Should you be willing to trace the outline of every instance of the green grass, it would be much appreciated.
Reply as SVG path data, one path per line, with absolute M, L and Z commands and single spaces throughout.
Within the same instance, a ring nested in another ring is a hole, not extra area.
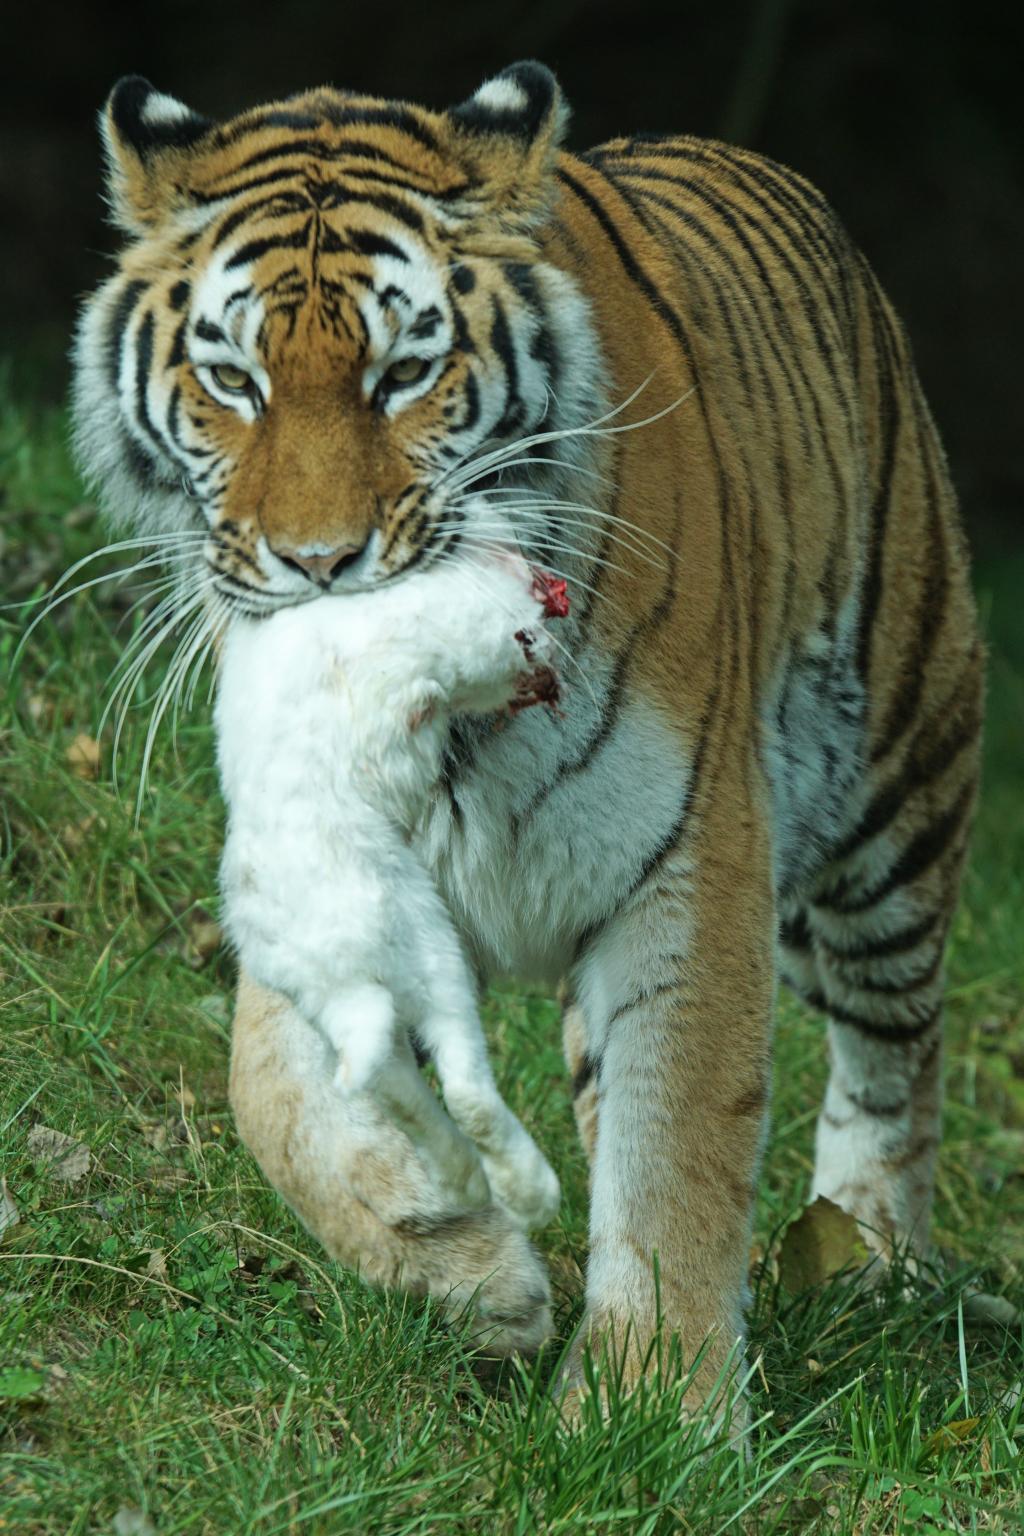
M 484 1532 L 1016 1532 L 1024 1524 L 1022 1328 L 983 1327 L 959 1314 L 966 1281 L 1024 1303 L 1024 624 L 1018 614 L 1024 560 L 978 571 L 992 654 L 987 786 L 950 965 L 948 1101 L 935 1230 L 944 1261 L 927 1283 L 787 1296 L 776 1281 L 777 1232 L 805 1195 L 824 1066 L 820 1022 L 781 997 L 774 1129 L 758 1211 L 751 1329 L 753 1452 L 746 1462 L 699 1425 L 679 1431 L 680 1375 L 669 1364 L 649 1390 L 614 1401 L 611 1416 L 565 1432 L 545 1392 L 558 1347 L 537 1365 L 483 1368 L 428 1304 L 372 1292 L 330 1263 L 267 1187 L 234 1134 L 226 1093 L 230 959 L 218 952 L 202 964 L 190 940 L 196 909 L 213 907 L 220 818 L 206 707 L 183 718 L 176 747 L 161 733 L 140 829 L 132 823 L 147 711 L 130 716 L 118 765 L 124 799 L 111 787 L 108 731 L 98 780 L 76 777 L 65 756 L 74 735 L 95 729 L 108 675 L 132 626 L 118 589 L 104 586 L 71 601 L 37 630 L 0 705 L 3 909 L 0 937 L 0 1166 L 22 1218 L 0 1241 L 0 1533 L 110 1532 L 118 1509 L 140 1509 L 160 1534 Z M 585 1241 L 585 1172 L 573 1132 L 553 1002 L 508 988 L 492 996 L 486 1012 L 505 1090 L 562 1171 L 563 1223 L 545 1234 L 563 1340 L 577 1319 Z M 6 595 L 37 593 L 102 538 L 67 462 L 61 417 L 16 406 L 8 388 L 0 412 L 0 532 Z M 63 1130 L 88 1146 L 93 1166 L 79 1183 L 61 1184 L 33 1159 L 26 1136 L 39 1123 Z M 22 616 L 0 613 L 0 664 L 7 677 Z

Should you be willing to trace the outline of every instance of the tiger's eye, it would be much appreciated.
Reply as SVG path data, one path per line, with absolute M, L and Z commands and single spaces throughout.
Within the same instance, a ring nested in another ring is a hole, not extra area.
M 240 394 L 251 392 L 254 388 L 253 381 L 248 373 L 242 368 L 229 364 L 222 364 L 211 367 L 211 376 L 219 387 L 229 393 Z
M 416 382 L 424 376 L 430 365 L 429 359 L 414 357 L 408 357 L 395 362 L 386 372 L 385 377 L 388 383 L 398 385 L 406 385 Z

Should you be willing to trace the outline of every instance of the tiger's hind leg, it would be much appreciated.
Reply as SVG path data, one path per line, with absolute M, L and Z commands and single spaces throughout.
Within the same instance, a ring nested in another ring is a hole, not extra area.
M 826 1196 L 859 1218 L 871 1248 L 885 1256 L 903 1248 L 919 1255 L 925 1253 L 941 1127 L 943 954 L 956 903 L 976 788 L 981 684 L 980 651 L 975 650 L 940 721 L 927 720 L 912 737 L 900 768 L 878 787 L 854 829 L 819 882 L 802 916 L 782 929 L 783 961 L 794 955 L 797 989 L 829 1016 L 830 1077 L 817 1129 L 813 1194 Z M 813 974 L 818 987 L 806 990 Z

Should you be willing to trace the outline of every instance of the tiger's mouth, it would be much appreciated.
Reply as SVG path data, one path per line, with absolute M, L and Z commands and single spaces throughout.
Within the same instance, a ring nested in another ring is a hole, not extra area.
M 337 597 L 368 592 L 399 582 L 414 570 L 421 570 L 454 553 L 461 539 L 459 527 L 449 526 L 449 519 L 434 518 L 426 533 L 399 564 L 384 565 L 381 556 L 385 539 L 376 529 L 356 558 L 335 573 L 320 574 L 305 568 L 300 557 L 283 557 L 272 549 L 261 535 L 254 549 L 234 536 L 213 529 L 204 545 L 203 556 L 211 589 L 227 604 L 229 611 L 253 617 L 267 615 L 281 608 L 306 604 L 323 597 Z

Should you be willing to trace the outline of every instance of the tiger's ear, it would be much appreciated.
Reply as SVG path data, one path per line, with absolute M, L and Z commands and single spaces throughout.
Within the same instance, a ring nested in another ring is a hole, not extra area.
M 132 235 L 141 235 L 176 205 L 183 205 L 184 164 L 192 147 L 213 128 L 213 123 L 173 97 L 158 91 L 143 77 L 129 75 L 116 83 L 101 114 L 100 123 L 107 164 L 107 192 L 115 223 Z
M 554 195 L 553 170 L 570 114 L 555 76 L 542 63 L 528 61 L 513 64 L 482 84 L 473 95 L 446 115 L 453 128 L 453 151 L 474 182 L 474 196 L 480 197 L 508 232 L 527 234 L 544 220 Z

